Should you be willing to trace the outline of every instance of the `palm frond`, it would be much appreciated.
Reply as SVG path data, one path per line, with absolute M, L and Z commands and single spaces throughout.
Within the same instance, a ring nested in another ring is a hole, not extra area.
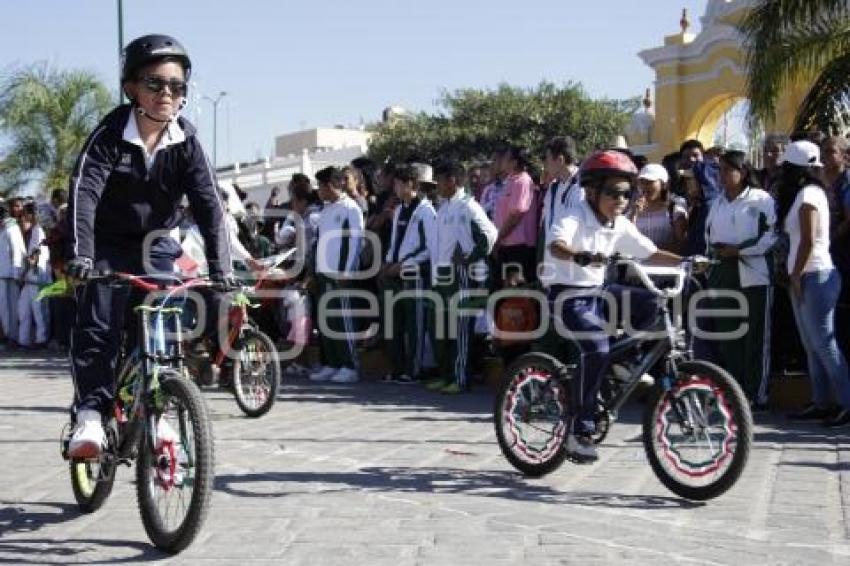
M 776 102 L 782 91 L 799 80 L 812 79 L 833 60 L 850 52 L 850 4 L 845 0 L 766 0 L 756 6 L 740 26 L 748 52 L 747 62 L 749 70 L 748 95 L 751 101 L 751 112 L 757 118 L 770 121 L 775 117 Z

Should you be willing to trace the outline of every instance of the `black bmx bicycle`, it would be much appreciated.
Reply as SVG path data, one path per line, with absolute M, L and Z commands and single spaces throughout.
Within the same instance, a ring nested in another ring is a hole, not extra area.
M 635 261 L 616 258 L 612 262 L 631 266 L 646 288 L 655 295 L 662 324 L 655 335 L 622 336 L 614 341 L 604 364 L 604 375 L 596 416 L 598 434 L 603 438 L 620 409 L 652 368 L 662 361 L 666 371 L 656 381 L 643 415 L 642 442 L 651 468 L 662 483 L 675 494 L 691 500 L 707 500 L 719 496 L 735 484 L 745 467 L 751 447 L 753 423 L 749 405 L 739 385 L 727 371 L 709 362 L 692 358 L 688 333 L 673 322 L 669 302 L 681 294 L 697 259 L 688 257 L 672 274 L 674 285 L 660 290 L 645 267 Z M 568 457 L 566 442 L 576 405 L 572 387 L 578 365 L 564 363 L 545 353 L 532 352 L 518 358 L 507 370 L 495 403 L 494 420 L 499 445 L 508 462 L 527 475 L 537 477 L 555 471 Z
M 93 512 L 100 508 L 111 493 L 118 464 L 136 464 L 136 491 L 142 521 L 147 534 L 156 547 L 174 553 L 184 550 L 198 534 L 208 511 L 213 485 L 214 450 L 212 427 L 204 400 L 198 388 L 185 375 L 181 342 L 182 293 L 192 287 L 213 285 L 202 278 L 175 283 L 175 276 L 139 276 L 116 273 L 93 277 L 117 286 L 127 285 L 150 294 L 144 303 L 134 308 L 138 325 L 137 344 L 127 344 L 118 365 L 117 389 L 112 413 L 103 419 L 107 443 L 99 458 L 90 460 L 69 460 L 72 487 L 78 506 L 85 512 Z M 68 447 L 72 425 L 63 433 L 61 446 L 63 458 L 68 459 Z

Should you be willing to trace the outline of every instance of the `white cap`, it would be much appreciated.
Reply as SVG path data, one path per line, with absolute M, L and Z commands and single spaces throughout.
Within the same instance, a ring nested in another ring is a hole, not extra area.
M 421 183 L 436 184 L 433 175 L 433 169 L 430 165 L 422 163 L 413 163 L 410 165 L 417 170 L 418 176 L 418 182 Z
M 820 150 L 818 146 L 812 142 L 805 140 L 801 140 L 788 144 L 782 156 L 781 163 L 787 162 L 793 165 L 804 167 L 823 167 L 820 157 Z
M 651 163 L 644 166 L 639 172 L 638 179 L 643 179 L 651 181 L 660 181 L 666 184 L 669 180 L 669 174 L 665 167 L 659 164 Z

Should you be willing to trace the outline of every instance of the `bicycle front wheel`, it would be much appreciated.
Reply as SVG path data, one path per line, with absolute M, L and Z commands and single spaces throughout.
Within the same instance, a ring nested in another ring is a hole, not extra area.
M 246 416 L 256 418 L 266 414 L 273 406 L 278 392 L 281 376 L 280 364 L 277 359 L 275 346 L 269 337 L 264 333 L 252 327 L 248 327 L 243 330 L 240 340 L 240 349 L 238 353 L 238 359 L 233 362 L 233 383 L 234 393 L 237 404 Z
M 148 414 L 147 427 L 155 427 L 156 439 L 147 428 L 142 435 L 137 463 L 137 493 L 142 520 L 147 534 L 156 547 L 175 554 L 186 548 L 198 534 L 208 512 L 213 484 L 214 451 L 212 430 L 206 406 L 196 385 L 185 379 L 175 370 L 163 370 L 160 375 L 159 399 L 154 414 Z
M 554 358 L 542 353 L 531 353 L 519 357 L 509 368 L 495 401 L 494 420 L 497 439 L 504 456 L 514 467 L 528 476 L 537 477 L 550 473 L 559 467 L 567 456 L 564 444 L 569 425 L 569 404 L 568 383 L 560 377 L 562 365 Z
M 652 469 L 661 482 L 676 495 L 692 500 L 707 500 L 717 497 L 733 486 L 745 468 L 752 442 L 753 424 L 749 406 L 739 385 L 726 371 L 715 365 L 704 361 L 691 361 L 679 365 L 677 379 L 672 388 L 666 391 L 659 389 L 645 411 L 643 427 L 643 444 Z

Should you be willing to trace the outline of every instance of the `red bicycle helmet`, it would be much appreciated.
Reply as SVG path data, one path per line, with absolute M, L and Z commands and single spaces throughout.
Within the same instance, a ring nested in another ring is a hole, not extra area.
M 625 177 L 631 181 L 635 180 L 638 174 L 638 171 L 634 163 L 629 156 L 622 152 L 615 150 L 603 150 L 595 152 L 583 161 L 579 170 L 580 179 L 584 182 L 601 180 L 606 177 L 613 176 Z

